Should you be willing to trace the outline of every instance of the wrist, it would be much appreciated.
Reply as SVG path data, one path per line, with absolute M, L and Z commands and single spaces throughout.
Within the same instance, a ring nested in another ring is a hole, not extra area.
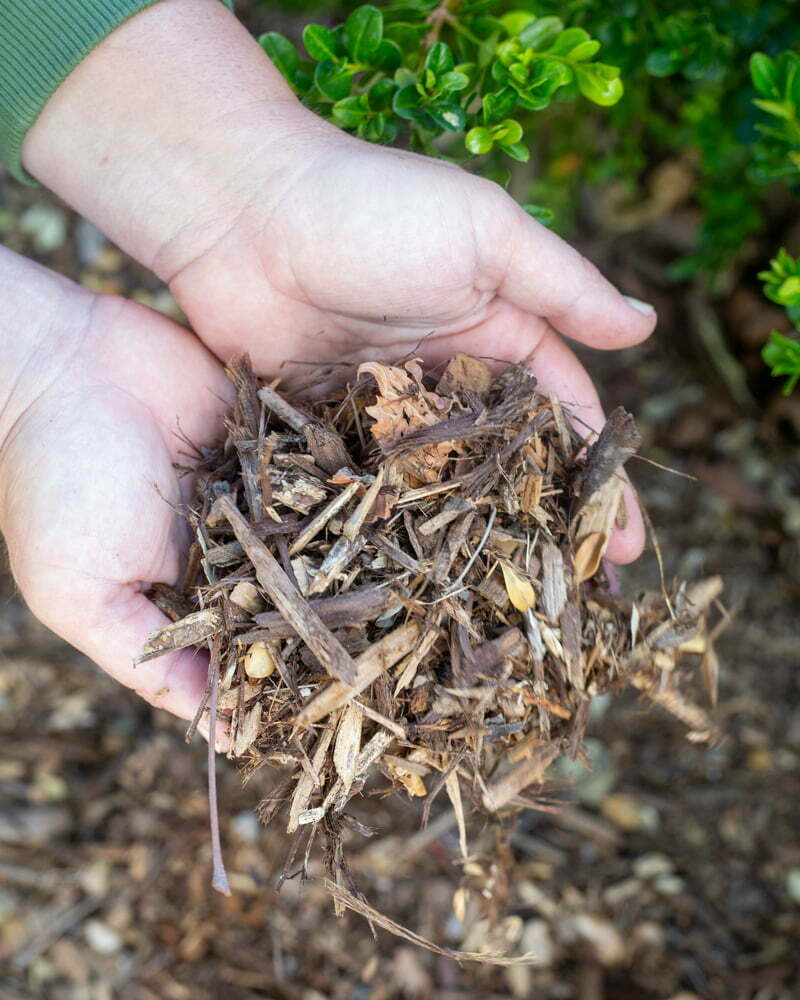
M 87 56 L 51 98 L 25 140 L 22 157 L 25 168 L 98 225 L 124 249 L 167 280 L 187 262 L 222 238 L 254 190 L 238 190 L 254 164 L 268 183 L 260 188 L 279 190 L 304 158 L 304 151 L 328 126 L 302 106 L 252 37 L 217 0 L 162 0 L 124 23 Z

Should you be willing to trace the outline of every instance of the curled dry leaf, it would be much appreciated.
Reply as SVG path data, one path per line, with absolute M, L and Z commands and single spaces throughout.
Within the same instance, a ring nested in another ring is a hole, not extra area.
M 509 564 L 503 561 L 500 564 L 508 596 L 513 606 L 520 612 L 524 612 L 534 607 L 536 600 L 535 592 L 530 582 L 523 577 Z
M 434 425 L 443 419 L 451 406 L 451 401 L 425 388 L 422 377 L 422 370 L 417 362 L 409 361 L 404 368 L 374 362 L 361 364 L 357 375 L 370 374 L 378 384 L 378 395 L 374 404 L 365 408 L 365 412 L 374 419 L 369 431 L 380 444 L 393 442 L 412 432 Z M 417 450 L 413 455 L 395 460 L 396 467 L 402 474 L 408 486 L 436 482 L 452 450 L 452 442 L 440 442 Z
M 573 559 L 575 582 L 581 583 L 593 576 L 597 571 L 606 548 L 608 539 L 604 533 L 596 532 L 586 536 L 579 544 Z

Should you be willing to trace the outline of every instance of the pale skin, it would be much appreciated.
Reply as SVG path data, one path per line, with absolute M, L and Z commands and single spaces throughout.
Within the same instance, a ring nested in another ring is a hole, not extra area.
M 80 64 L 52 97 L 24 143 L 25 168 L 100 226 L 115 242 L 167 281 L 201 341 L 220 361 L 247 350 L 261 374 L 293 376 L 285 361 L 336 362 L 416 355 L 435 365 L 458 350 L 502 360 L 528 359 L 543 388 L 558 393 L 582 432 L 602 426 L 603 414 L 596 391 L 563 336 L 601 349 L 618 349 L 638 343 L 650 335 L 657 319 L 651 308 L 628 301 L 570 246 L 529 218 L 499 187 L 441 162 L 365 144 L 326 125 L 301 106 L 251 37 L 217 0 L 163 0 L 123 24 Z M 120 394 L 149 402 L 124 420 L 115 394 L 113 448 L 128 448 L 125 474 L 83 467 L 94 503 L 105 522 L 124 522 L 134 509 L 139 531 L 145 509 L 153 527 L 147 538 L 174 538 L 170 510 L 152 492 L 145 503 L 140 467 L 167 475 L 172 443 L 154 444 L 153 418 L 160 429 L 175 414 L 207 439 L 219 414 L 217 403 L 195 411 L 191 386 L 214 384 L 222 395 L 224 378 L 199 343 L 145 310 L 117 303 L 94 308 L 97 343 L 147 343 L 147 364 L 117 367 Z M 82 592 L 51 626 L 130 685 L 131 640 L 157 618 L 140 593 L 146 582 L 177 577 L 178 543 L 144 557 L 141 536 L 112 548 L 84 526 L 81 534 L 88 551 L 103 548 L 104 580 L 125 591 L 137 629 L 115 629 L 107 600 L 94 593 L 93 613 L 105 607 L 99 627 L 106 644 L 127 641 L 111 665 L 98 656 L 98 635 L 89 642 L 79 621 Z M 6 500 L 3 523 L 21 589 L 39 615 L 48 613 L 37 593 L 43 543 Z M 607 555 L 615 562 L 632 561 L 644 545 L 641 515 L 628 488 L 626 526 L 615 533 Z M 21 506 L 44 510 L 42 521 L 53 525 L 53 500 L 24 496 L 41 489 L 6 460 Z M 183 694 L 160 695 L 158 703 L 187 718 L 197 700 L 203 665 L 196 665 Z M 76 483 L 78 477 L 60 456 L 49 474 Z M 66 525 L 57 522 L 48 531 L 63 537 Z M 156 358 L 162 342 L 175 354 Z M 22 455 L 19 442 L 3 452 Z M 45 434 L 35 448 L 48 448 Z M 28 416 L 27 427 L 43 427 Z
M 113 676 L 151 702 L 183 718 L 191 718 L 204 690 L 206 672 L 203 660 L 191 651 L 172 654 L 136 668 L 132 663 L 150 631 L 168 621 L 143 594 L 147 581 L 176 581 L 187 545 L 186 528 L 169 507 L 191 498 L 191 481 L 178 477 L 172 463 L 187 463 L 187 448 L 180 435 L 199 442 L 220 437 L 223 416 L 231 399 L 230 386 L 219 364 L 192 334 L 156 313 L 124 299 L 94 295 L 0 247 L 0 523 L 15 578 L 33 614 Z

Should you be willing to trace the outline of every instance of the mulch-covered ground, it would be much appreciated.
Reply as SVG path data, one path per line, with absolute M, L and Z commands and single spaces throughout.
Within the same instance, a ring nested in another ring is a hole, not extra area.
M 562 765 L 543 806 L 504 826 L 483 816 L 468 817 L 470 860 L 462 866 L 455 818 L 446 801 L 435 802 L 428 827 L 420 828 L 421 801 L 363 796 L 358 817 L 387 833 L 369 840 L 349 834 L 348 853 L 357 884 L 384 915 L 451 949 L 537 953 L 539 965 L 502 968 L 457 964 L 370 927 L 354 913 L 338 919 L 320 882 L 290 880 L 274 891 L 287 849 L 283 829 L 262 831 L 253 810 L 275 777 L 264 767 L 244 787 L 230 762 L 218 761 L 222 835 L 233 896 L 225 899 L 211 890 L 204 744 L 183 742 L 184 725 L 156 712 L 109 680 L 30 619 L 5 578 L 0 610 L 0 997 L 100 998 L 272 998 L 276 1000 L 529 997 L 546 1000 L 791 1000 L 800 993 L 800 396 L 783 399 L 759 373 L 757 349 L 775 318 L 748 284 L 714 308 L 694 289 L 670 284 L 662 263 L 671 248 L 657 222 L 647 232 L 587 244 L 588 251 L 632 293 L 657 304 L 662 322 L 655 340 L 621 359 L 590 358 L 610 407 L 622 403 L 637 416 L 645 456 L 695 475 L 696 483 L 632 459 L 630 466 L 658 530 L 668 575 L 697 580 L 721 572 L 733 621 L 719 638 L 720 696 L 716 719 L 726 738 L 714 748 L 687 743 L 683 726 L 630 695 L 595 700 L 586 742 L 594 769 Z M 11 246 L 99 290 L 123 292 L 172 313 L 169 293 L 46 194 L 0 181 L 0 237 Z M 719 372 L 707 322 L 723 324 L 753 401 L 733 399 Z M 628 592 L 658 583 L 653 553 L 619 576 Z M 314 857 L 310 874 L 323 875 L 322 861 Z

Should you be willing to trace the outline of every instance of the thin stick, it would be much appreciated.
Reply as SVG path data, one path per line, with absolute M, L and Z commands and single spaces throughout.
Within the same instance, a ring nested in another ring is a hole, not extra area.
M 212 855 L 212 887 L 223 895 L 230 896 L 231 892 L 222 856 L 217 793 L 215 760 L 216 754 L 215 744 L 217 713 L 217 703 L 219 672 L 218 668 L 221 642 L 218 634 L 212 642 L 211 660 L 212 668 L 210 682 L 209 709 L 208 764 L 208 793 Z
M 356 679 L 356 669 L 353 660 L 338 640 L 324 624 L 319 616 L 294 586 L 270 551 L 257 536 L 228 495 L 223 495 L 219 501 L 221 509 L 231 525 L 238 540 L 247 553 L 255 569 L 258 580 L 286 621 L 290 623 L 329 674 L 346 684 L 350 684 Z

